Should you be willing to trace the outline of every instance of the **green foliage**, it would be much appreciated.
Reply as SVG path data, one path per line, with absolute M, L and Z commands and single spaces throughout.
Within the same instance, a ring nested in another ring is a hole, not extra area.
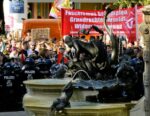
M 149 5 L 150 4 L 150 0 L 117 0 L 113 5 L 118 8 L 125 8 L 134 7 L 136 5 L 140 6 Z

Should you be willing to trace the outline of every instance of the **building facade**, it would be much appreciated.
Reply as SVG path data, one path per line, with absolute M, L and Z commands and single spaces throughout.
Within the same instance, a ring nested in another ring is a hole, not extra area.
M 4 4 L 3 2 L 4 8 L 5 24 L 5 28 L 8 32 L 9 31 L 17 29 L 21 29 L 22 27 L 22 19 L 26 19 L 33 18 L 35 19 L 39 17 L 44 18 L 50 18 L 49 15 L 50 10 L 53 4 L 54 0 L 4 0 Z M 104 8 L 107 4 L 115 2 L 117 0 L 70 0 L 71 2 L 70 1 L 71 5 L 73 2 L 74 9 L 94 10 L 97 10 L 104 9 Z
M 55 0 L 27 0 L 28 7 L 27 5 L 28 13 L 28 18 L 37 18 L 39 16 L 43 18 L 49 18 L 49 13 L 51 8 L 54 1 Z M 115 2 L 117 0 L 71 0 L 71 3 L 74 3 L 74 8 L 76 9 L 91 10 L 97 10 L 104 9 L 104 8 L 107 4 Z

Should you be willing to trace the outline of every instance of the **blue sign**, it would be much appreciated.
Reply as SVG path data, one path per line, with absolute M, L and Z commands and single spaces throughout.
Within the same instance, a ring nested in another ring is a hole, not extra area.
M 10 13 L 24 13 L 24 1 L 22 0 L 10 0 L 9 5 L 10 5 L 9 9 L 10 7 Z

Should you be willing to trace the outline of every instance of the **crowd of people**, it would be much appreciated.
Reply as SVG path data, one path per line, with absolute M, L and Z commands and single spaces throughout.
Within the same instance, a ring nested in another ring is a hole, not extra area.
M 39 40 L 33 40 L 30 35 L 31 34 L 27 34 L 27 37 L 24 39 L 20 40 L 16 38 L 12 38 L 14 37 L 10 34 L 8 34 L 7 37 L 0 36 L 0 66 L 2 67 L 5 63 L 10 61 L 13 62 L 20 62 L 21 66 L 22 65 L 25 63 L 25 59 L 28 58 L 33 58 L 35 61 L 40 58 L 44 59 L 48 59 L 50 60 L 52 64 L 60 64 L 62 61 L 62 59 L 65 60 L 66 65 L 69 60 L 65 57 L 64 56 L 64 52 L 65 54 L 68 50 L 64 44 L 63 40 L 59 40 L 59 42 L 56 38 L 52 39 L 49 39 L 49 40 L 46 38 Z M 131 43 L 126 42 L 128 41 L 123 41 L 122 47 L 120 51 L 121 51 L 120 58 L 124 55 L 130 56 L 130 58 L 140 58 L 142 61 L 143 49 L 137 42 Z M 111 55 L 112 48 L 111 45 L 111 41 L 107 42 L 107 44 L 105 40 L 103 42 L 105 43 L 107 51 L 108 59 Z M 90 37 L 92 38 L 88 41 L 84 38 L 86 37 L 81 37 L 81 41 L 88 42 L 93 41 L 93 36 Z
M 18 40 L 17 38 L 12 38 L 11 34 L 10 36 L 9 34 L 6 38 L 4 37 L 0 37 L 0 49 L 1 55 L 2 53 L 4 58 L 5 56 L 5 59 L 19 59 L 23 63 L 25 59 L 25 58 L 33 56 L 37 57 L 46 58 L 51 58 L 52 61 L 54 59 L 52 59 L 61 49 L 62 48 L 63 50 L 63 46 L 61 42 L 62 41 L 60 41 L 56 43 L 56 39 L 54 39 L 51 41 L 45 40 L 47 39 L 36 41 L 38 40 L 32 40 L 31 38 L 27 38 L 22 40 Z M 5 60 L 4 61 L 2 64 L 6 63 L 5 62 Z

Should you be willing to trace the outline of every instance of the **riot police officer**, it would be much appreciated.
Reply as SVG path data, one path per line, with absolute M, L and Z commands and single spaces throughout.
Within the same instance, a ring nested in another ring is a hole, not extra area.
M 35 61 L 31 58 L 26 58 L 25 62 L 22 68 L 22 75 L 24 80 L 38 79 L 40 78 L 39 74 L 39 70 L 38 69 L 35 65 Z
M 10 62 L 6 62 L 3 67 L 2 69 L 3 73 L 1 72 L 0 82 L 1 88 L 1 102 L 3 106 L 3 110 L 6 110 L 7 107 L 7 110 L 12 109 L 18 106 L 18 107 L 22 105 L 22 97 L 23 95 L 21 86 L 23 82 L 21 81 L 23 80 L 19 79 L 20 77 L 20 75 L 16 73 L 15 68 L 17 67 L 15 66 Z M 20 68 L 17 65 L 18 69 Z
M 38 58 L 40 59 L 37 59 L 36 65 L 37 69 L 38 67 L 39 73 L 40 78 L 49 78 L 50 77 L 50 73 L 51 61 L 47 59 L 42 58 Z

